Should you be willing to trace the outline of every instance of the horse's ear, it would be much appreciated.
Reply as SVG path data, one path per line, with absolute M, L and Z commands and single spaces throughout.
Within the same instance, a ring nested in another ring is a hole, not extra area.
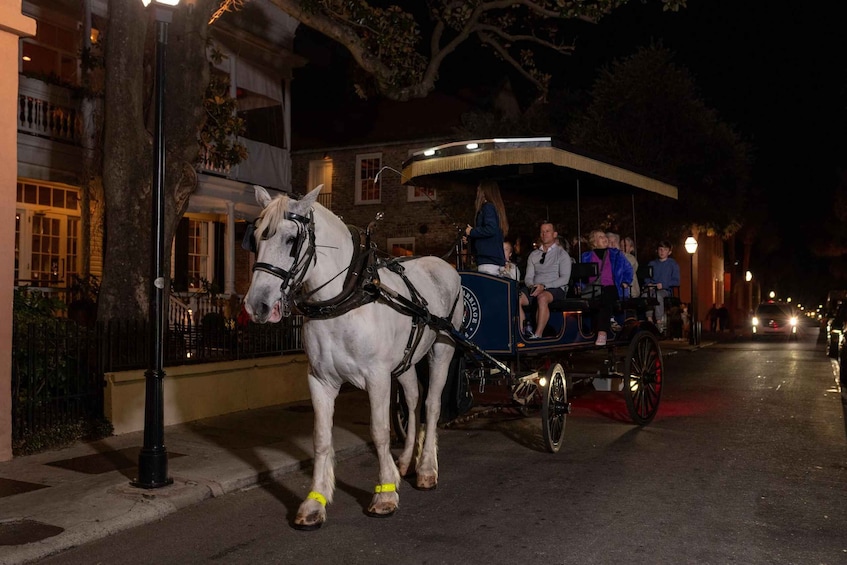
M 258 203 L 264 208 L 268 206 L 272 199 L 271 197 L 265 188 L 259 185 L 253 185 L 255 192 L 255 196 Z
M 296 202 L 292 201 L 290 207 L 290 211 L 305 216 L 315 203 L 324 185 L 321 184 L 306 194 L 303 198 Z

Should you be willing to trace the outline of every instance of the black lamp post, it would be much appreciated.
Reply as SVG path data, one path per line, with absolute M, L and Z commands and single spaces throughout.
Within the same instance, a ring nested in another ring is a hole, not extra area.
M 170 485 L 174 481 L 168 474 L 167 450 L 164 445 L 163 357 L 165 313 L 164 296 L 165 283 L 164 260 L 165 251 L 164 219 L 165 148 L 163 126 L 163 117 L 165 74 L 164 70 L 168 25 L 172 20 L 173 10 L 180 0 L 152 0 L 156 22 L 156 46 L 154 150 L 154 176 L 152 200 L 152 231 L 153 255 L 151 259 L 151 278 L 153 286 L 150 290 L 149 320 L 151 329 L 150 360 L 149 367 L 145 374 L 145 411 L 143 445 L 139 455 L 138 477 L 131 482 L 133 486 L 149 489 Z M 141 0 L 145 7 L 151 5 L 151 0 Z
M 691 301 L 689 331 L 689 345 L 699 345 L 700 341 L 700 324 L 697 311 L 697 292 L 694 264 L 695 255 L 698 247 L 698 242 L 692 235 L 686 238 L 684 245 L 686 250 L 690 254 L 691 276 Z

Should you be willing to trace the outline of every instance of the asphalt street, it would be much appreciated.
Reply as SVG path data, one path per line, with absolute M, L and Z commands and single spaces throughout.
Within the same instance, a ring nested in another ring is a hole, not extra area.
M 543 451 L 539 419 L 504 409 L 440 431 L 440 482 L 436 491 L 418 492 L 407 479 L 400 487 L 400 511 L 389 519 L 373 519 L 364 515 L 376 478 L 376 457 L 367 450 L 338 462 L 336 499 L 328 508 L 329 522 L 318 532 L 295 531 L 289 525 L 309 487 L 308 469 L 293 471 L 254 486 L 190 506 L 152 522 L 64 552 L 38 562 L 46 564 L 141 563 L 312 563 L 348 565 L 377 563 L 610 564 L 840 564 L 847 561 L 847 446 L 844 409 L 831 362 L 809 332 L 798 342 L 731 340 L 694 350 L 680 350 L 665 360 L 666 386 L 657 418 L 643 429 L 630 423 L 624 402 L 617 393 L 575 389 L 572 414 L 568 416 L 565 444 L 557 455 Z

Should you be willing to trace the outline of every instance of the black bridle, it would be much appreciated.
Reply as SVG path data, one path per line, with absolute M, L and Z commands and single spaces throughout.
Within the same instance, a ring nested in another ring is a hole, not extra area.
M 294 261 L 290 270 L 286 270 L 271 264 L 263 262 L 256 262 L 252 268 L 253 272 L 262 271 L 282 279 L 281 287 L 283 291 L 296 276 L 295 282 L 291 284 L 292 287 L 297 285 L 303 280 L 309 263 L 315 255 L 315 249 L 314 218 L 313 213 L 310 209 L 309 217 L 286 211 L 283 219 L 293 221 L 297 227 L 297 234 L 291 248 L 290 255 Z M 258 240 L 256 236 L 257 225 L 258 219 L 248 225 L 242 243 L 242 248 L 258 254 Z M 308 240 L 309 245 L 301 259 L 300 255 L 303 245 Z M 267 230 L 259 238 L 266 239 Z

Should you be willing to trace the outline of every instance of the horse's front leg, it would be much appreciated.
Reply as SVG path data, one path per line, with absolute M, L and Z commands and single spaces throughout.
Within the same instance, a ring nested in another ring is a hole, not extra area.
M 416 444 L 417 429 L 418 427 L 417 410 L 419 399 L 419 386 L 416 371 L 413 365 L 409 370 L 398 378 L 399 385 L 402 386 L 408 411 L 408 418 L 404 446 L 397 463 L 399 468 L 400 475 L 405 477 L 412 468 L 412 459 Z
M 368 385 L 368 391 L 371 410 L 371 433 L 379 461 L 379 481 L 375 488 L 372 500 L 368 508 L 367 513 L 372 516 L 383 517 L 392 515 L 399 505 L 399 495 L 397 491 L 400 481 L 400 474 L 390 451 L 390 413 L 391 379 L 387 374 L 385 379 L 373 379 Z
M 309 530 L 319 529 L 326 520 L 326 505 L 332 502 L 335 486 L 335 478 L 334 474 L 335 456 L 332 441 L 332 434 L 334 406 L 340 387 L 337 385 L 319 380 L 310 371 L 309 378 L 309 385 L 314 413 L 313 445 L 314 449 L 314 466 L 311 490 L 309 494 L 299 507 L 293 526 L 298 529 Z

